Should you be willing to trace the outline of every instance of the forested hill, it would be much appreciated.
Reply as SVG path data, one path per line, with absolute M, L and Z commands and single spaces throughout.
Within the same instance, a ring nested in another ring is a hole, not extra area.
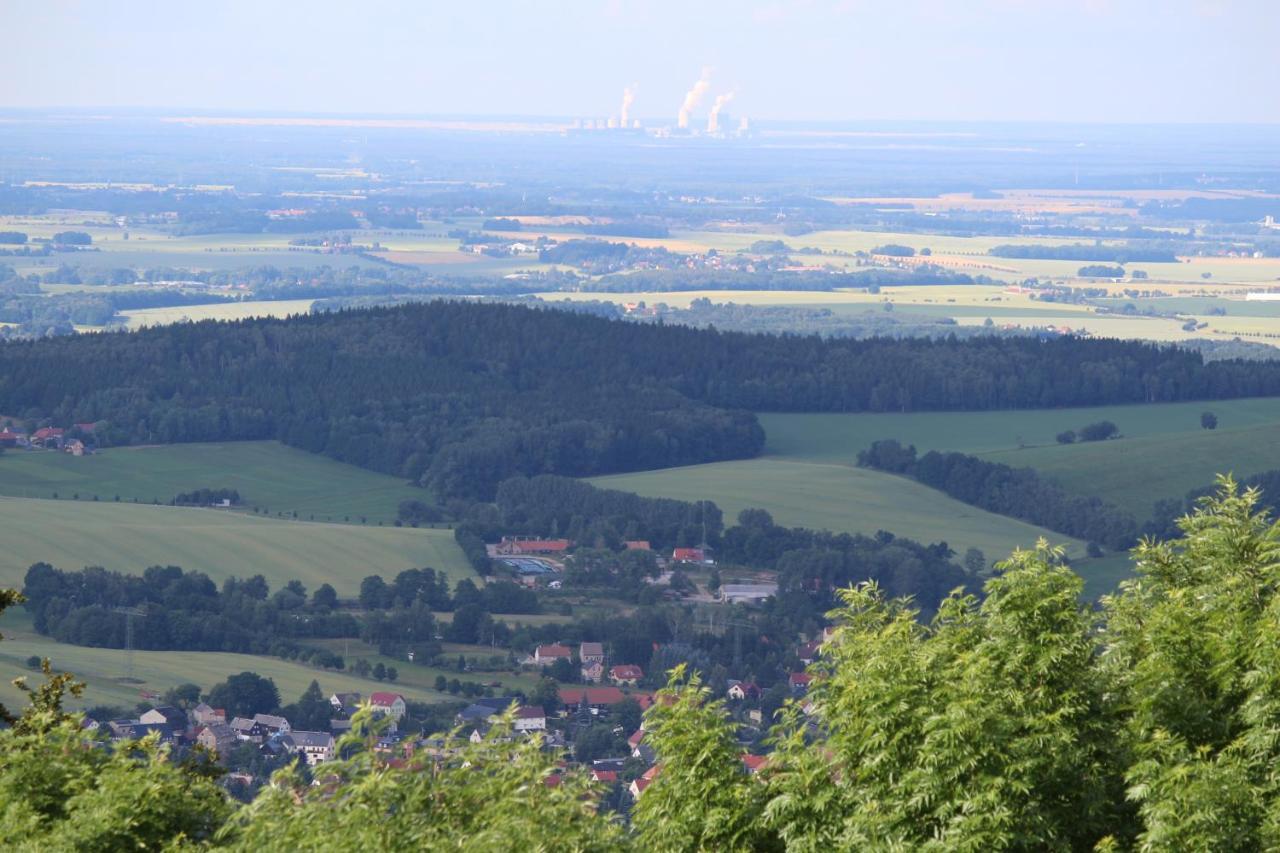
M 490 498 L 498 481 L 515 474 L 553 473 L 577 476 L 754 456 L 762 448 L 764 435 L 751 411 L 878 411 L 1024 408 L 1280 395 L 1280 364 L 1218 361 L 1205 366 L 1198 353 L 1137 343 L 1073 339 L 853 340 L 759 336 L 612 321 L 567 312 L 491 304 L 437 303 L 279 319 L 177 325 L 140 331 L 16 342 L 0 345 L 0 413 L 65 425 L 77 422 L 106 422 L 99 431 L 108 443 L 171 442 L 268 438 L 423 482 L 444 497 Z

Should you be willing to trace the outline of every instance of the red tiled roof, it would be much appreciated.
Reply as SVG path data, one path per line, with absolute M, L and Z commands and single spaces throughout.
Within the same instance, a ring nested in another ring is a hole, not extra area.
M 610 668 L 610 677 L 619 680 L 637 680 L 644 677 L 643 671 L 639 666 L 633 665 L 618 665 Z
M 790 684 L 794 686 L 803 685 L 808 685 L 812 680 L 812 676 L 808 673 L 801 672 L 799 673 L 791 673 L 789 677 Z
M 566 539 L 558 539 L 554 540 L 531 540 L 519 541 L 514 543 L 514 548 L 519 551 L 524 552 L 557 552 L 566 550 L 571 546 L 571 542 Z
M 536 719 L 545 718 L 546 714 L 542 706 L 520 706 L 516 712 L 516 718 L 521 719 Z
M 767 764 L 768 758 L 764 756 L 760 756 L 747 753 L 743 753 L 741 759 L 748 771 L 753 773 L 757 772 Z
M 547 644 L 538 646 L 535 651 L 535 657 L 540 658 L 572 658 L 572 652 L 570 648 L 566 646 L 558 644 Z
M 604 783 L 615 783 L 618 779 L 618 775 L 617 771 L 596 770 L 592 773 L 596 781 Z
M 590 687 L 586 688 L 561 688 L 559 692 L 560 702 L 566 706 L 575 706 L 580 705 L 585 694 L 587 704 L 594 706 L 611 705 L 622 701 L 627 697 L 616 687 L 601 687 L 595 688 Z
M 33 438 L 42 439 L 52 437 L 59 437 L 64 434 L 64 430 L 61 428 L 49 427 L 41 428 L 34 433 Z
M 689 561 L 696 562 L 704 560 L 703 550 L 696 548 L 676 548 L 673 552 L 672 559 L 679 561 Z
M 391 692 L 373 692 L 370 696 L 370 701 L 372 705 L 385 707 L 393 705 L 397 698 L 403 700 L 403 698 L 400 694 Z
M 627 550 L 639 550 L 646 551 L 651 550 L 650 543 L 646 540 L 632 540 L 624 543 Z
M 637 747 L 644 739 L 646 733 L 644 729 L 639 729 L 628 738 L 628 745 L 633 749 Z

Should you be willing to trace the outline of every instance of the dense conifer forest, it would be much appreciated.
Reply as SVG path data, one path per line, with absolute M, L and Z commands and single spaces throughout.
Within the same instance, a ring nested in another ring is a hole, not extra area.
M 8 343 L 0 347 L 0 412 L 54 425 L 97 421 L 99 441 L 108 444 L 277 438 L 291 445 L 419 482 L 443 497 L 491 499 L 499 482 L 514 475 L 558 474 L 577 476 L 751 457 L 763 448 L 764 434 L 751 411 L 875 412 L 1056 407 L 1280 395 L 1280 364 L 1217 361 L 1206 365 L 1198 353 L 1141 343 L 1087 339 L 827 340 L 816 337 L 752 335 L 613 321 L 566 312 L 503 305 L 438 302 L 277 320 L 184 324 L 126 334 L 104 334 Z

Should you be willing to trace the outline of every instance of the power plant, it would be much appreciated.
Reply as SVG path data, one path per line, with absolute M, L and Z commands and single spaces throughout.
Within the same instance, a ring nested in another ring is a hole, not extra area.
M 564 131 L 569 135 L 591 134 L 596 135 L 650 135 L 656 137 L 678 137 L 740 138 L 752 135 L 747 117 L 740 117 L 735 130 L 725 130 L 734 124 L 724 109 L 735 97 L 736 91 L 731 89 L 715 96 L 706 117 L 705 130 L 699 130 L 694 126 L 695 114 L 712 89 L 712 68 L 704 67 L 699 78 L 684 95 L 676 114 L 674 126 L 663 125 L 647 128 L 635 117 L 633 109 L 639 85 L 634 83 L 624 88 L 618 113 L 606 118 L 578 118 Z

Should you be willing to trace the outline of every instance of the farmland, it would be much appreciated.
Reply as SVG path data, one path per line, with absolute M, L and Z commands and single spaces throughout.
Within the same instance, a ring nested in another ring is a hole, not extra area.
M 244 577 L 261 573 L 275 589 L 292 579 L 300 579 L 309 590 L 327 581 L 343 596 L 354 595 L 362 577 L 376 573 L 393 575 L 409 567 L 432 567 L 447 572 L 454 580 L 473 575 L 450 531 L 286 521 L 214 510 L 81 501 L 0 498 L 0 585 L 20 588 L 27 567 L 40 560 L 68 570 L 94 565 L 135 574 L 150 565 L 175 565 L 204 572 L 217 581 L 230 576 Z
M 1105 419 L 1115 422 L 1127 441 L 1132 438 L 1186 433 L 1201 434 L 1199 414 L 1211 408 L 1219 417 L 1218 435 L 1240 428 L 1280 423 L 1280 398 L 1255 398 L 1223 401 L 1017 411 L 941 412 L 893 414 L 760 414 L 760 421 L 767 434 L 765 454 L 790 459 L 852 462 L 858 452 L 877 439 L 894 438 L 905 444 L 914 444 L 919 450 L 947 450 L 974 453 L 1015 450 L 1022 446 L 1054 445 L 1057 433 Z M 1069 452 L 1083 450 L 1082 445 L 1062 449 Z
M 13 497 L 68 498 L 77 493 L 81 499 L 149 503 L 168 503 L 176 494 L 202 488 L 228 488 L 238 490 L 245 508 L 256 507 L 272 516 L 286 515 L 308 520 L 360 522 L 362 516 L 368 524 L 393 523 L 400 500 L 424 498 L 424 491 L 391 476 L 380 474 L 271 441 L 248 441 L 113 448 L 80 458 L 53 452 L 11 451 L 0 457 L 0 494 Z
M 718 504 L 729 520 L 744 508 L 757 507 L 769 510 L 779 524 L 870 535 L 885 530 L 926 543 L 945 541 L 959 553 L 975 546 L 994 561 L 1018 547 L 1031 547 L 1040 536 L 1066 545 L 1070 554 L 1084 556 L 1084 543 L 1018 521 L 973 508 L 910 480 L 849 465 L 768 458 L 593 478 L 592 482 L 601 487 L 687 500 L 710 499 Z
M 30 631 L 25 612 L 18 610 L 0 617 L 0 696 L 0 703 L 21 708 L 21 693 L 10 683 L 14 677 L 34 675 L 24 663 L 29 656 L 48 656 L 56 669 L 70 671 L 88 685 L 84 697 L 71 703 L 77 707 L 110 704 L 130 709 L 142 699 L 141 690 L 161 693 L 182 683 L 194 683 L 206 690 L 229 675 L 250 670 L 275 681 L 284 704 L 296 699 L 314 678 L 326 693 L 352 690 L 367 696 L 373 690 L 388 689 L 387 683 L 345 672 L 316 669 L 305 665 L 271 657 L 218 652 L 140 651 L 133 652 L 133 671 L 137 684 L 123 681 L 129 672 L 127 651 L 64 645 Z M 430 686 L 439 671 L 396 661 L 399 678 L 392 688 L 411 701 L 432 702 L 454 701 L 454 697 L 436 691 Z M 381 658 L 369 656 L 371 664 Z
M 1216 473 L 1252 474 L 1280 465 L 1280 399 L 1263 398 L 1211 402 L 1025 411 L 841 415 L 819 414 L 766 414 L 759 416 L 767 434 L 766 454 L 772 458 L 848 463 L 874 440 L 891 437 L 922 450 L 962 451 L 1015 467 L 1031 467 L 1076 493 L 1099 496 L 1132 512 L 1140 520 L 1148 518 L 1155 500 L 1180 497 L 1189 489 L 1210 483 Z M 1056 433 L 1105 419 L 1117 423 L 1123 438 L 1111 441 L 1060 445 L 1055 442 Z M 1218 416 L 1219 427 L 1211 432 L 1200 428 L 1199 414 L 1210 409 Z

